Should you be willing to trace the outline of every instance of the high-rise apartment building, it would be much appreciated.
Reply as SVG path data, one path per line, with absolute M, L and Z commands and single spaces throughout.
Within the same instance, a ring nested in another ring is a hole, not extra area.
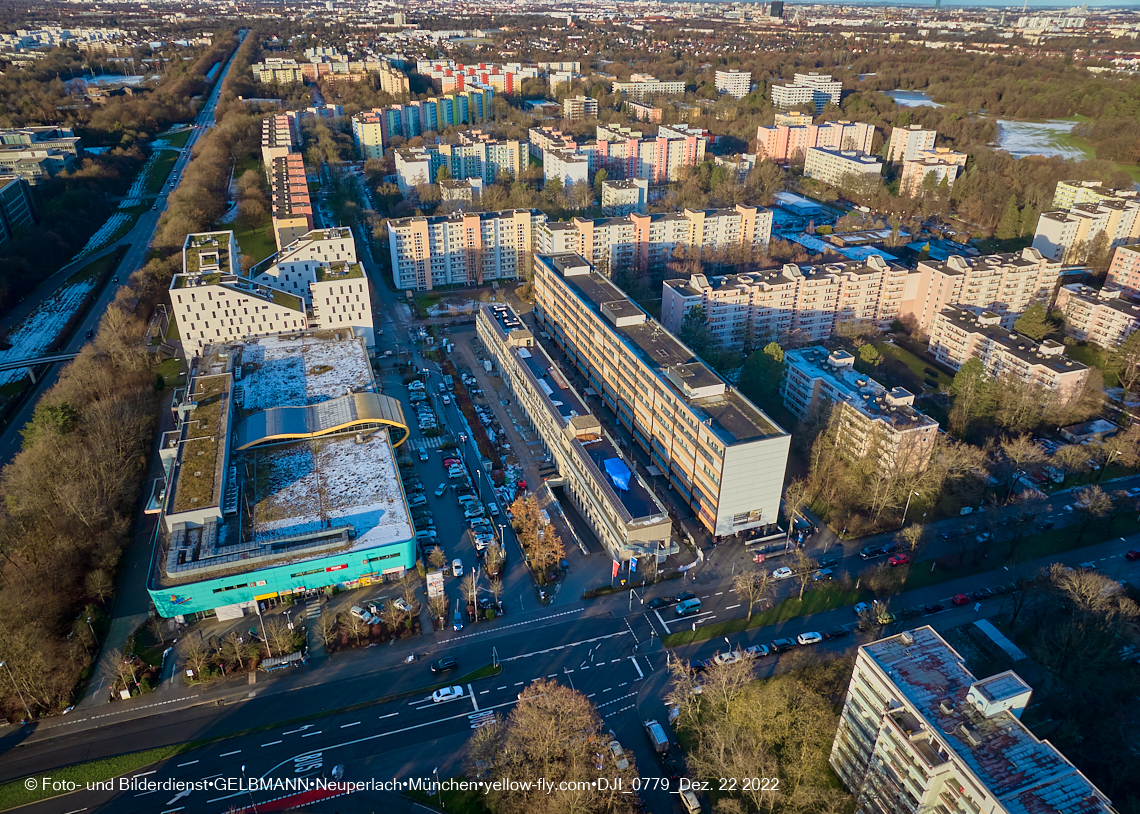
M 417 73 L 430 78 L 436 91 L 446 94 L 454 92 L 461 92 L 474 85 L 488 87 L 499 93 L 513 95 L 521 92 L 522 80 L 537 78 L 545 71 L 536 65 L 523 65 L 519 63 L 507 63 L 503 64 L 485 63 L 466 65 L 447 59 L 419 60 L 417 64 Z
M 568 495 L 607 553 L 615 562 L 627 562 L 632 558 L 663 562 L 668 555 L 679 550 L 672 537 L 672 522 L 668 513 L 638 473 L 632 471 L 617 446 L 566 379 L 513 310 L 504 305 L 487 305 L 480 309 L 476 321 L 478 335 L 547 452 L 554 458 Z
M 918 151 L 915 158 L 903 160 L 899 188 L 900 194 L 920 199 L 926 193 L 928 177 L 936 190 L 944 180 L 948 189 L 952 187 L 958 175 L 959 169 L 965 166 L 968 156 L 964 153 L 952 151 L 947 148 Z
M 440 143 L 395 151 L 395 164 L 397 184 L 403 193 L 421 184 L 435 182 L 441 168 L 446 168 L 452 180 L 479 178 L 485 184 L 491 184 L 502 174 L 518 177 L 528 157 L 527 143 L 514 140 L 495 140 L 477 132 L 474 136 L 461 133 L 459 144 Z
M 673 279 L 663 282 L 661 321 L 672 333 L 679 333 L 686 314 L 697 305 L 705 310 L 709 332 L 720 347 L 732 350 L 758 347 L 771 340 L 822 341 L 829 339 L 838 324 L 851 324 L 884 331 L 898 315 L 909 271 L 874 254 L 865 260 L 802 267 L 785 263 L 784 268 L 720 276 L 698 274 L 686 279 Z
M 627 111 L 631 117 L 639 121 L 645 121 L 651 123 L 660 123 L 663 115 L 663 109 L 655 106 L 632 101 L 628 101 L 626 104 Z
M 676 95 L 683 94 L 685 89 L 685 81 L 661 81 L 652 76 L 634 74 L 629 82 L 614 82 L 612 86 L 612 94 L 624 94 L 628 99 L 641 100 L 662 95 Z
M 586 118 L 595 117 L 598 115 L 598 103 L 596 99 L 586 96 L 578 96 L 565 99 L 562 103 L 562 118 L 569 121 Z
M 287 245 L 311 231 L 314 227 L 313 208 L 308 189 L 306 173 L 301 154 L 293 152 L 274 159 L 267 167 L 270 188 L 272 225 L 278 253 Z
M 601 204 L 603 213 L 608 217 L 620 217 L 635 213 L 646 214 L 648 191 L 648 181 L 644 179 L 630 179 L 613 181 L 607 180 L 602 183 L 601 196 Z
M 401 289 L 428 290 L 447 285 L 476 285 L 495 280 L 514 280 L 522 277 L 536 244 L 538 228 L 547 220 L 542 212 L 534 209 L 475 213 L 457 213 L 452 215 L 427 217 L 421 216 L 390 220 L 387 225 L 393 273 L 396 287 Z
M 822 75 L 816 72 L 796 73 L 792 84 L 771 86 L 770 91 L 773 104 L 777 109 L 786 110 L 797 108 L 806 108 L 819 112 L 828 104 L 838 105 L 841 99 L 842 89 L 842 82 L 835 80 L 829 75 Z
M 261 62 L 250 66 L 253 73 L 262 84 L 287 84 L 302 83 L 305 77 L 302 72 L 302 65 L 293 59 L 270 57 Z
M 813 115 L 807 112 L 795 110 L 777 111 L 774 114 L 774 127 L 786 126 L 790 127 L 807 126 L 812 124 L 813 120 Z
M 1066 402 L 1079 393 L 1088 375 L 1088 367 L 1082 363 L 1066 357 L 1064 344 L 1047 339 L 1039 343 L 1002 327 L 998 315 L 987 312 L 977 314 L 951 305 L 943 310 L 934 321 L 930 333 L 929 351 L 935 358 L 956 370 L 974 357 L 981 361 L 987 375 L 995 379 L 1004 374 L 1010 374 L 1024 381 L 1034 383 L 1056 393 L 1060 401 Z
M 929 331 L 931 324 L 945 307 L 953 305 L 975 312 L 988 311 L 998 315 L 1004 327 L 1011 328 L 1017 316 L 1034 303 L 1048 304 L 1061 271 L 1061 264 L 1044 257 L 1034 248 L 1025 248 L 1019 253 L 1008 253 L 967 258 L 953 254 L 944 261 L 922 261 L 909 275 L 899 317 L 912 319 L 919 331 Z
M 490 116 L 493 90 L 490 86 L 474 85 L 449 94 L 361 112 L 351 118 L 354 142 L 364 158 L 382 157 L 384 150 L 396 136 L 407 139 L 429 132 L 439 131 L 451 127 L 482 122 Z
M 914 408 L 914 395 L 902 387 L 888 388 L 854 370 L 854 355 L 842 349 L 828 351 L 818 345 L 788 350 L 785 355 L 785 374 L 779 391 L 786 407 L 799 418 L 806 420 L 825 402 L 832 405 L 837 447 L 854 461 L 870 457 L 880 473 L 911 473 L 922 471 L 929 462 L 938 433 L 938 422 Z
M 881 176 L 883 165 L 880 159 L 875 156 L 851 150 L 841 150 L 810 148 L 805 153 L 804 175 L 832 186 L 840 186 L 848 175 L 867 175 L 876 177 Z
M 805 159 L 808 148 L 814 148 L 871 153 L 876 127 L 865 123 L 841 120 L 817 125 L 810 124 L 799 126 L 778 125 L 773 127 L 757 127 L 757 141 L 759 153 L 767 160 L 782 162 Z
M 1081 284 L 1063 285 L 1058 291 L 1055 306 L 1065 314 L 1065 333 L 1079 340 L 1095 344 L 1108 350 L 1113 350 L 1131 334 L 1140 328 L 1140 305 L 1122 298 L 1120 290 L 1096 290 Z
M 1086 262 L 1091 252 L 1099 248 L 1113 249 L 1140 240 L 1140 198 L 1128 195 L 1112 198 L 1102 198 L 1098 201 L 1075 203 L 1066 210 L 1047 211 L 1039 217 L 1032 245 L 1047 257 L 1070 264 Z
M 697 357 L 577 254 L 536 256 L 534 268 L 535 318 L 594 389 L 709 532 L 720 537 L 773 527 L 777 521 L 790 436 Z
M 661 273 L 669 262 L 681 256 L 714 261 L 720 255 L 722 260 L 753 258 L 765 252 L 770 238 L 773 219 L 772 210 L 738 204 L 735 208 L 700 210 L 685 209 L 681 212 L 645 215 L 632 213 L 624 217 L 595 219 L 575 218 L 567 223 L 546 223 L 539 230 L 539 244 L 544 254 L 574 252 L 588 259 L 599 273 L 607 275 L 630 270 L 640 273 Z
M 729 95 L 737 99 L 742 99 L 751 92 L 751 72 L 736 70 L 716 70 L 714 80 L 715 88 L 720 93 Z
M 617 180 L 644 178 L 654 185 L 679 179 L 683 167 L 697 165 L 703 160 L 709 139 L 705 131 L 685 125 L 660 126 L 657 136 L 646 136 L 640 131 L 613 125 L 599 125 L 596 129 L 597 141 L 579 142 L 551 128 L 530 128 L 531 152 L 542 150 L 545 180 L 561 179 L 564 184 L 581 180 L 581 165 L 566 158 L 567 154 L 585 156 L 587 181 L 600 169 L 605 169 L 609 178 Z M 560 151 L 563 155 L 552 160 L 546 154 L 552 151 Z
M 1051 207 L 1056 210 L 1066 210 L 1076 204 L 1089 203 L 1097 203 L 1124 198 L 1136 197 L 1135 190 L 1115 190 L 1107 188 L 1097 181 L 1061 181 L 1057 184 Z
M 1140 297 L 1140 245 L 1127 245 L 1118 247 L 1114 252 L 1106 278 L 1105 288 L 1121 290 L 1128 297 Z
M 1113 814 L 1111 802 L 1049 742 L 1041 740 L 1019 719 L 1031 700 L 1032 688 L 1011 670 L 979 680 L 966 668 L 964 659 L 933 628 L 926 626 L 860 646 L 830 758 L 831 766 L 854 796 L 856 814 L 917 814 L 922 811 L 943 814 L 1025 814 L 1030 811 L 1057 814 Z
M 918 125 L 911 125 L 907 127 L 896 127 L 892 129 L 888 149 L 887 161 L 891 163 L 899 163 L 906 161 L 918 160 L 920 151 L 934 151 L 937 131 L 925 129 Z

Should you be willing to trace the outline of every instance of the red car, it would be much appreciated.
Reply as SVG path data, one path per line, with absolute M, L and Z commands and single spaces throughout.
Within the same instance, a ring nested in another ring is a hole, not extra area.
M 1126 552 L 1125 557 L 1127 561 L 1133 561 L 1140 560 L 1140 549 L 1133 549 Z
M 459 459 L 453 458 L 445 458 L 443 461 L 443 466 L 446 467 L 453 465 L 462 463 Z
M 970 599 L 967 595 L 963 594 L 958 594 L 952 598 L 953 605 L 960 606 L 965 605 L 969 603 Z
M 908 564 L 911 560 L 910 555 L 903 553 L 892 556 L 888 561 L 891 567 Z

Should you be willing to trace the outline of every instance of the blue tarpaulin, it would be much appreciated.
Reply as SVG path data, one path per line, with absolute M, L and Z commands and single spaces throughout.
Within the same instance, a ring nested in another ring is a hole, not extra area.
M 607 474 L 609 475 L 615 486 L 624 491 L 628 491 L 630 482 L 631 474 L 629 469 L 620 458 L 611 458 L 605 460 L 604 464 Z

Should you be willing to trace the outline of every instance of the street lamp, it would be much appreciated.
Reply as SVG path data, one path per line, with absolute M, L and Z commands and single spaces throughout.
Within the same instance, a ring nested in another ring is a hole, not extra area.
M 273 658 L 272 648 L 268 640 L 264 621 L 260 607 L 260 602 L 255 598 L 254 600 L 261 626 L 261 632 L 266 644 L 267 650 L 270 658 Z
M 1121 454 L 1121 450 L 1113 450 L 1109 458 L 1105 461 L 1098 479 L 1098 484 L 1102 482 L 1104 475 L 1114 459 Z
M 91 617 L 87 617 L 86 620 L 90 628 L 97 647 L 101 646 L 100 645 L 97 635 L 94 630 Z
M 902 523 L 900 526 L 901 529 L 905 525 L 906 521 L 906 517 L 912 497 L 921 495 L 917 492 L 911 492 L 908 496 L 902 519 Z
M 10 668 L 8 666 L 6 661 L 0 661 L 0 666 L 5 667 L 14 686 L 25 708 L 28 720 L 32 720 L 32 715 L 24 697 L 15 680 Z
M 245 782 L 250 799 L 252 811 L 256 814 L 257 811 L 255 802 L 252 793 L 252 789 L 248 782 L 248 778 L 246 774 L 246 767 L 243 763 L 241 767 L 243 778 L 243 782 Z

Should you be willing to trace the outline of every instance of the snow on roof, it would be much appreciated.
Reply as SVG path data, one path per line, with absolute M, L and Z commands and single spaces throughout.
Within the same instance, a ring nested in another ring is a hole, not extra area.
M 246 374 L 240 386 L 243 390 L 243 407 L 247 410 L 261 410 L 277 406 L 305 406 L 315 404 L 353 392 L 373 389 L 372 373 L 367 354 L 361 343 L 353 339 L 336 341 L 331 332 L 321 332 L 292 337 L 263 337 L 243 344 L 241 360 Z

